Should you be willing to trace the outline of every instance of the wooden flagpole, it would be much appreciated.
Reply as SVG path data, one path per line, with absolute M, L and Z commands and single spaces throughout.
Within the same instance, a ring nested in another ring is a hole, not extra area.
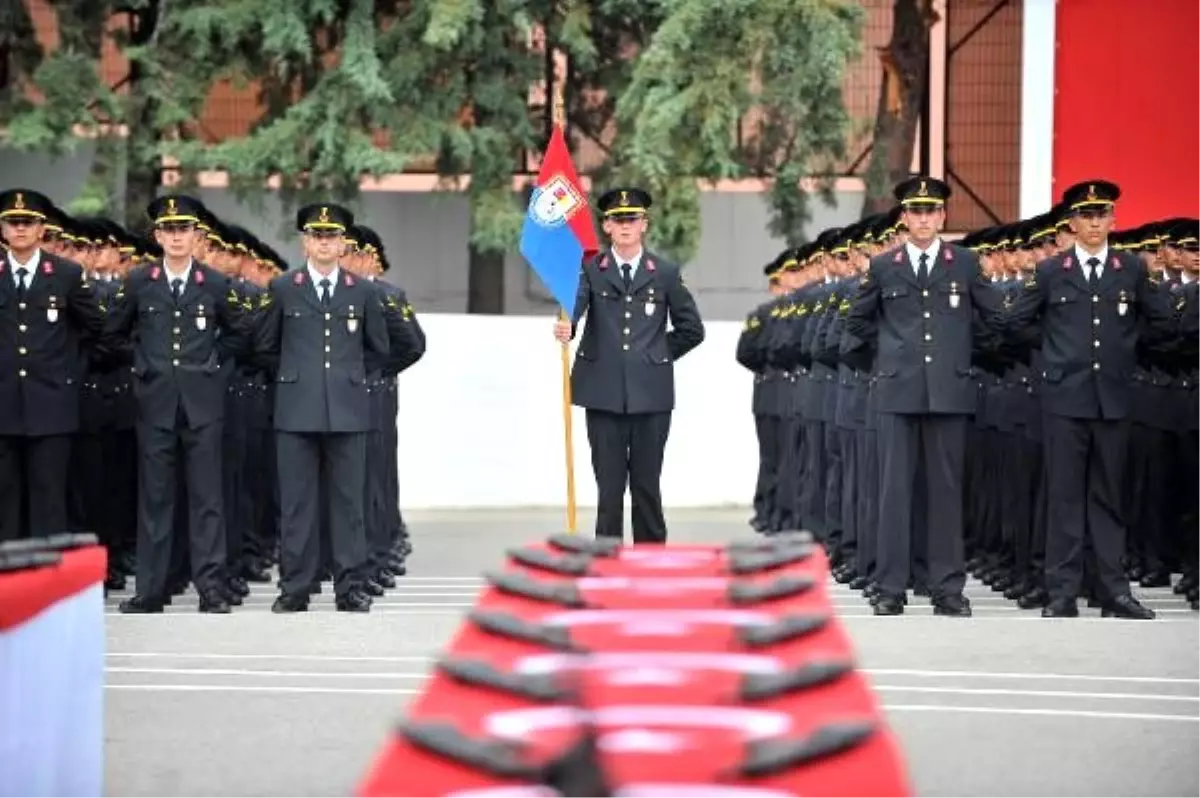
M 571 534 L 577 534 L 576 490 L 574 468 L 573 420 L 570 372 L 569 343 L 561 343 L 562 408 L 564 432 L 567 502 L 566 507 L 566 531 Z M 553 105 L 553 125 L 565 128 L 565 104 L 562 84 L 554 80 Z M 570 323 L 565 309 L 560 309 L 559 319 Z

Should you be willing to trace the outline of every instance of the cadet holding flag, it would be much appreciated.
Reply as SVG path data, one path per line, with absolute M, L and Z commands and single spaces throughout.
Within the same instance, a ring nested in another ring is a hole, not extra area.
M 604 231 L 613 246 L 584 265 L 571 321 L 561 320 L 555 325 L 555 337 L 562 343 L 574 337 L 574 323 L 588 316 L 572 375 L 574 403 L 587 409 L 587 428 L 598 492 L 596 536 L 622 538 L 624 493 L 628 484 L 632 502 L 633 540 L 638 543 L 665 543 L 667 536 L 660 490 L 661 469 L 675 400 L 673 364 L 703 341 L 705 332 L 695 301 L 683 282 L 680 268 L 643 248 L 651 199 L 649 193 L 633 187 L 611 190 L 599 199 Z
M 336 605 L 338 611 L 369 612 L 372 599 L 363 592 L 368 555 L 364 516 L 366 445 L 371 422 L 366 353 L 388 354 L 389 340 L 380 294 L 368 281 L 357 278 L 340 266 L 346 230 L 353 222 L 351 211 L 333 204 L 315 204 L 299 209 L 296 226 L 303 233 L 307 264 L 275 278 L 260 302 L 263 311 L 255 348 L 270 359 L 277 358 L 274 411 L 281 519 L 281 593 L 271 609 L 285 613 L 307 610 L 310 590 L 320 579 L 320 496 L 328 495 L 330 535 Z

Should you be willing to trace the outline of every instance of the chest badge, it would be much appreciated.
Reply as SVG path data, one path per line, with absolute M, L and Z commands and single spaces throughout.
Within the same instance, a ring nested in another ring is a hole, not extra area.
M 51 294 L 48 298 L 49 306 L 46 311 L 47 317 L 47 321 L 52 324 L 57 322 L 59 317 L 59 310 L 57 306 L 57 297 Z
M 957 282 L 950 282 L 950 293 L 948 298 L 949 306 L 953 309 L 959 308 L 961 299 Z
M 202 331 L 206 330 L 207 326 L 207 318 L 204 314 L 204 309 L 203 305 L 197 306 L 197 314 L 195 318 L 195 325 L 197 330 Z
M 352 334 L 356 333 L 358 326 L 358 320 L 356 316 L 354 306 L 348 306 L 348 317 L 346 321 L 346 327 L 348 332 Z
M 1122 290 L 1119 294 L 1117 308 L 1118 315 L 1122 317 L 1126 316 L 1128 309 L 1128 295 L 1126 291 Z
M 652 285 L 648 290 L 648 295 L 644 309 L 646 317 L 653 316 L 656 310 L 655 292 Z

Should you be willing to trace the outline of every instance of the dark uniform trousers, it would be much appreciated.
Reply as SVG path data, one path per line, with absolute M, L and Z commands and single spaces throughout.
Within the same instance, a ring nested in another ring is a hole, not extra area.
M 340 270 L 330 301 L 324 302 L 306 269 L 299 269 L 272 280 L 269 293 L 259 301 L 262 309 L 254 350 L 266 358 L 276 374 L 273 417 L 279 489 L 281 540 L 281 591 L 287 596 L 303 600 L 320 580 L 322 518 L 327 516 L 335 592 L 338 597 L 350 595 L 362 582 L 368 564 L 364 513 L 367 434 L 371 426 L 371 401 L 367 383 L 366 352 L 389 353 L 389 339 L 380 298 L 371 284 Z
M 574 403 L 586 409 L 586 422 L 598 497 L 596 535 L 622 538 L 624 489 L 629 486 L 632 503 L 633 535 L 635 542 L 665 542 L 667 536 L 659 483 L 674 401 L 673 363 L 703 341 L 704 329 L 693 298 L 683 283 L 678 267 L 644 251 L 627 284 L 612 253 L 606 252 L 583 266 L 576 303 L 575 323 L 587 313 L 587 321 L 571 375 Z M 667 332 L 668 318 L 675 329 Z
M 199 593 L 223 593 L 226 582 L 226 537 L 222 473 L 223 433 L 229 368 L 221 365 L 247 344 L 241 305 L 227 278 L 201 263 L 193 262 L 185 285 L 176 297 L 161 262 L 133 270 L 114 298 L 107 322 L 109 335 L 134 335 L 134 384 L 138 405 L 138 534 L 137 593 L 147 598 L 161 599 L 187 581 L 189 574 Z
M 0 541 L 29 535 L 40 536 L 68 531 L 68 474 L 72 436 L 79 427 L 81 368 L 80 342 L 103 332 L 103 316 L 93 287 L 76 263 L 42 252 L 23 293 L 18 290 L 13 263 L 7 255 L 0 255 L 0 466 Z
M 1003 297 L 982 280 L 974 254 L 943 241 L 926 277 L 918 274 L 903 247 L 873 258 L 868 274 L 861 279 L 847 319 L 847 332 L 857 340 L 877 342 L 876 379 L 877 436 L 880 488 L 876 578 L 883 594 L 903 598 L 911 578 L 915 586 L 927 588 L 934 600 L 961 595 L 965 582 L 963 547 L 964 523 L 964 475 L 967 423 L 977 403 L 977 372 L 971 364 L 973 329 L 977 316 L 998 326 L 1003 310 Z

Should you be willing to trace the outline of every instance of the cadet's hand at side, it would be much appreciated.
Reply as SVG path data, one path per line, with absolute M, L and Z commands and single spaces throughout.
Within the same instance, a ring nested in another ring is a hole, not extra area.
M 571 340 L 572 326 L 570 322 L 562 319 L 555 321 L 554 334 L 555 338 L 561 343 L 566 343 Z

